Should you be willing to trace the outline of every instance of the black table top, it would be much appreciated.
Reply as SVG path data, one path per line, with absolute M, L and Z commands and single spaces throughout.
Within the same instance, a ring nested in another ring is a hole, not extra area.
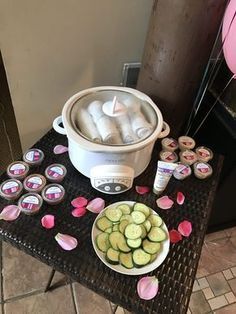
M 192 175 L 184 181 L 178 181 L 172 178 L 169 183 L 165 193 L 175 199 L 177 191 L 181 191 L 187 196 L 183 206 L 174 205 L 172 209 L 166 210 L 158 209 L 156 205 L 157 196 L 152 192 L 146 195 L 138 195 L 135 190 L 135 185 L 146 185 L 152 187 L 156 170 L 158 155 L 158 143 L 154 148 L 151 161 L 145 172 L 135 179 L 132 189 L 124 193 L 116 195 L 108 195 L 100 193 L 91 187 L 89 179 L 82 175 L 71 165 L 67 153 L 60 155 L 54 155 L 53 150 L 54 146 L 59 144 L 67 145 L 67 137 L 57 134 L 54 130 L 51 130 L 33 146 L 42 149 L 45 154 L 45 159 L 41 165 L 31 169 L 31 173 L 44 173 L 45 168 L 52 163 L 63 163 L 67 168 L 67 175 L 62 183 L 66 191 L 66 199 L 58 205 L 51 206 L 44 203 L 42 208 L 37 215 L 29 216 L 22 214 L 13 222 L 0 221 L 0 235 L 1 239 L 54 268 L 105 297 L 109 300 L 135 313 L 186 313 L 190 297 L 210 213 L 222 165 L 222 158 L 216 155 L 211 162 L 214 173 L 208 180 L 199 180 Z M 84 217 L 76 218 L 71 215 L 72 207 L 70 201 L 78 196 L 83 196 L 90 200 L 96 197 L 102 197 L 108 205 L 115 202 L 125 200 L 143 202 L 158 212 L 165 222 L 169 230 L 177 227 L 180 222 L 185 219 L 191 221 L 193 226 L 193 231 L 189 238 L 185 238 L 179 243 L 171 244 L 169 254 L 162 265 L 147 275 L 156 275 L 159 281 L 159 293 L 155 298 L 149 301 L 142 300 L 138 297 L 136 287 L 138 280 L 145 275 L 135 276 L 123 275 L 112 270 L 102 263 L 96 254 L 92 246 L 91 235 L 91 227 L 97 215 L 89 212 Z M 53 238 L 58 232 L 72 235 L 79 240 L 77 248 L 71 251 L 64 251 Z M 46 213 L 55 215 L 56 226 L 48 231 L 41 226 L 41 219 Z M 0 209 L 7 205 L 14 203 L 0 198 Z M 0 182 L 8 178 L 4 173 L 0 178 Z

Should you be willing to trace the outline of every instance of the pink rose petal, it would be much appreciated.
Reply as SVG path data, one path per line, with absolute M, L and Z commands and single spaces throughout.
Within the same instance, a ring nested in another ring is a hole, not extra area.
M 75 199 L 71 201 L 72 206 L 76 207 L 74 208 L 84 207 L 88 204 L 88 200 L 86 198 L 82 197 L 79 197 L 75 198 Z
M 177 202 L 180 206 L 181 205 L 183 204 L 185 200 L 185 196 L 182 192 L 178 192 L 177 195 Z
M 0 215 L 0 219 L 2 219 L 6 221 L 12 221 L 16 219 L 17 219 L 20 214 L 21 211 L 19 207 L 15 205 L 9 205 L 5 207 L 2 211 Z
M 192 226 L 191 222 L 190 222 L 186 220 L 184 221 L 183 221 L 179 224 L 178 229 L 178 230 L 180 233 L 182 235 L 186 237 L 189 237 L 190 233 L 191 235 L 192 230 Z
M 137 284 L 137 291 L 140 298 L 146 300 L 150 300 L 154 298 L 157 295 L 159 283 L 158 285 L 158 279 L 154 276 L 147 276 L 140 279 Z
M 172 207 L 174 203 L 168 196 L 164 196 L 156 200 L 156 203 L 159 208 L 164 209 L 168 209 Z
M 136 191 L 137 193 L 142 195 L 150 192 L 150 188 L 147 186 L 135 186 Z
M 72 250 L 77 247 L 78 243 L 77 239 L 69 235 L 65 234 L 58 233 L 55 237 L 55 239 L 61 247 L 65 250 Z
M 169 231 L 170 242 L 172 243 L 176 243 L 182 240 L 182 236 L 177 230 L 173 229 Z
M 79 207 L 81 208 L 76 208 L 72 211 L 72 215 L 75 217 L 81 217 L 86 214 L 86 208 L 84 207 Z
M 96 198 L 92 200 L 91 200 L 88 204 L 86 208 L 90 211 L 94 213 L 99 213 L 104 209 L 105 205 L 105 201 L 101 198 Z
M 68 152 L 68 147 L 61 145 L 56 145 L 53 150 L 54 154 L 62 154 L 66 152 Z
M 54 227 L 55 223 L 55 219 L 54 215 L 46 215 L 42 217 L 41 222 L 42 226 L 47 229 L 50 229 Z

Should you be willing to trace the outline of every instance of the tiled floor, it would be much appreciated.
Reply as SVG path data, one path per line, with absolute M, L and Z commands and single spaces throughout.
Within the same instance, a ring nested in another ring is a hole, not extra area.
M 103 298 L 77 283 L 72 283 L 58 272 L 53 279 L 53 285 L 58 288 L 44 294 L 43 290 L 46 285 L 50 272 L 50 268 L 7 244 L 3 243 L 1 249 L 2 254 L 1 265 L 2 270 L 1 285 L 1 301 L 0 314 L 74 314 L 78 313 L 83 314 L 88 314 L 92 313 L 101 314 L 110 314 L 114 312 L 115 306 Z M 188 313 L 197 314 L 213 313 L 220 314 L 232 314 L 236 313 L 236 227 L 211 234 L 206 236 L 190 302 Z M 124 314 L 130 313 L 119 307 L 116 310 L 116 314 Z

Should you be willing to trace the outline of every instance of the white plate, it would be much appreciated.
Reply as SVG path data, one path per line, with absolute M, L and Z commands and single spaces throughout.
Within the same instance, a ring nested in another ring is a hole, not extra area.
M 105 254 L 98 249 L 96 245 L 96 241 L 95 240 L 97 235 L 101 232 L 96 226 L 96 222 L 100 217 L 104 215 L 104 211 L 109 207 L 115 207 L 120 204 L 125 203 L 129 205 L 130 206 L 134 206 L 132 205 L 136 202 L 130 201 L 120 201 L 122 202 L 117 202 L 112 204 L 108 206 L 102 211 L 99 214 L 96 218 L 93 224 L 91 236 L 92 238 L 92 242 L 94 249 L 96 253 L 103 263 L 113 270 L 120 273 L 128 275 L 139 275 L 148 273 L 152 271 L 161 265 L 165 259 L 169 251 L 169 247 L 170 243 L 168 230 L 166 226 L 163 221 L 162 229 L 163 228 L 166 232 L 167 236 L 166 240 L 162 242 L 162 250 L 158 255 L 155 261 L 152 262 L 152 263 L 140 268 L 136 268 L 128 269 L 119 264 L 120 265 L 113 265 L 108 263 L 105 258 Z M 157 215 L 157 213 L 153 210 L 152 209 L 152 213 Z

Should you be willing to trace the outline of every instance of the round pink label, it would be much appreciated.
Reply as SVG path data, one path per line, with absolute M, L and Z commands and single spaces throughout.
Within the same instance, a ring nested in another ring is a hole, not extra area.
M 210 155 L 210 153 L 205 149 L 199 149 L 199 151 L 198 152 L 201 157 L 209 157 Z
M 26 183 L 26 186 L 31 189 L 38 189 L 42 184 L 42 179 L 38 177 L 32 177 L 28 179 Z
M 46 198 L 48 198 L 50 200 L 60 199 L 63 194 L 62 190 L 58 187 L 54 186 L 56 187 L 51 187 L 47 189 L 45 195 L 46 193 Z
M 6 194 L 10 194 L 18 192 L 20 188 L 19 184 L 16 182 L 13 181 L 5 183 L 2 187 L 2 191 Z
M 163 155 L 163 157 L 167 160 L 171 161 L 175 159 L 175 155 L 171 152 L 165 152 Z
M 54 167 L 49 168 L 48 173 L 49 176 L 55 178 L 61 177 L 63 174 L 63 169 L 57 166 L 52 166 Z
M 206 165 L 201 163 L 196 166 L 196 167 L 198 171 L 202 173 L 206 173 L 209 172 L 209 167 Z
M 10 167 L 9 172 L 14 175 L 20 175 L 24 173 L 26 169 L 24 165 L 19 163 L 15 163 L 17 164 L 14 164 Z
M 26 155 L 26 159 L 30 161 L 38 161 L 40 158 L 40 152 L 39 152 L 36 150 L 31 150 L 33 151 L 29 151 Z
M 27 196 L 22 202 L 21 204 L 22 208 L 32 210 L 37 209 L 39 206 L 39 201 L 37 197 L 33 196 Z
M 184 166 L 186 165 L 180 165 L 182 166 L 178 166 L 176 169 L 177 172 L 178 170 L 178 173 L 185 175 L 189 173 L 190 172 L 188 167 Z

